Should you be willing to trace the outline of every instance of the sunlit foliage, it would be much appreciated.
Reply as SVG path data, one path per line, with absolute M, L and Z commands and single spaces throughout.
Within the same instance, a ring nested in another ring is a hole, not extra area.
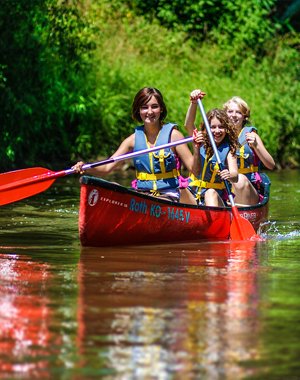
M 190 91 L 200 87 L 208 93 L 204 101 L 205 108 L 220 107 L 230 96 L 241 95 L 251 106 L 251 118 L 280 166 L 300 164 L 300 135 L 296 132 L 299 128 L 300 103 L 295 100 L 299 98 L 299 32 L 297 28 L 295 2 L 270 0 L 241 0 L 233 2 L 222 0 L 172 0 L 123 1 L 97 0 L 89 1 L 29 0 L 2 0 L 0 10 L 0 104 L 1 170 L 7 170 L 45 163 L 53 166 L 70 163 L 79 158 L 90 160 L 111 154 L 123 138 L 133 131 L 135 125 L 130 116 L 132 98 L 142 86 L 157 86 L 164 94 L 168 107 L 168 119 L 178 123 L 182 131 Z

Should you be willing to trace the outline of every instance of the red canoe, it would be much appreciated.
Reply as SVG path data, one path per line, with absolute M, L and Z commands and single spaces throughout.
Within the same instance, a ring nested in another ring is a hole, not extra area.
M 79 233 L 82 246 L 106 246 L 143 244 L 207 240 L 228 240 L 232 216 L 230 207 L 220 208 L 201 206 L 195 206 L 171 202 L 141 194 L 115 183 L 112 183 L 96 177 L 81 176 L 81 187 L 79 221 Z M 262 173 L 263 182 L 262 186 L 263 198 L 262 202 L 254 206 L 238 207 L 239 212 L 242 217 L 250 221 L 256 232 L 262 223 L 268 219 L 268 205 L 270 189 L 270 181 L 267 175 Z

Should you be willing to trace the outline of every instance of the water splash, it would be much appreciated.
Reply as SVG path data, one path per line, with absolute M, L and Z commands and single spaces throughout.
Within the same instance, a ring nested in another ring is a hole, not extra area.
M 283 232 L 281 231 L 284 229 L 288 228 L 288 229 L 296 227 L 295 225 L 287 222 L 288 223 L 279 223 L 275 221 L 268 221 L 261 224 L 258 232 L 261 236 L 267 240 L 285 240 L 298 238 L 300 235 L 300 230 L 296 228 L 291 231 Z

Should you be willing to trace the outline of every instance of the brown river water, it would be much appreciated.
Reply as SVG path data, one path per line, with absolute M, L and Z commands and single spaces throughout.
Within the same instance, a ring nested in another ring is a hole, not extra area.
M 78 218 L 79 189 L 78 178 L 72 176 L 56 180 L 50 189 L 31 198 L 0 208 L 0 379 L 213 379 L 300 379 L 300 204 L 299 171 L 286 170 L 269 174 L 272 182 L 269 221 L 264 227 L 265 242 L 205 242 L 176 244 L 176 236 L 173 244 L 127 247 L 81 248 L 78 236 Z

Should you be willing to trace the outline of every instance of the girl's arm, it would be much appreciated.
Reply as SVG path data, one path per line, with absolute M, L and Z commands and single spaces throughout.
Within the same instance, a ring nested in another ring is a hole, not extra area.
M 232 154 L 230 151 L 227 157 L 227 163 L 228 169 L 225 169 L 220 172 L 220 176 L 222 179 L 223 180 L 227 180 L 231 182 L 231 183 L 235 183 L 238 182 L 238 172 L 237 157 L 233 155 Z
M 173 148 L 174 152 L 177 154 L 187 170 L 191 171 L 192 168 L 193 156 L 187 144 L 180 144 L 182 145 L 178 145 Z M 171 138 L 171 142 L 174 142 L 180 140 L 184 138 L 183 134 L 178 130 L 174 128 L 172 131 Z
M 197 109 L 197 104 L 193 102 L 191 102 L 187 111 L 185 121 L 185 127 L 187 131 L 189 136 L 191 136 L 193 133 L 194 128 L 195 130 L 195 121 Z
M 193 156 L 191 152 L 187 145 L 188 144 L 182 144 L 175 147 L 174 150 L 176 153 L 180 158 L 183 164 L 187 170 L 197 176 L 199 175 L 201 168 L 201 164 L 200 155 L 199 151 L 200 143 L 195 140 L 194 141 L 193 143 L 194 147 L 194 154 Z M 175 129 L 173 129 L 171 137 L 171 141 L 175 141 L 179 140 L 183 138 L 183 136 L 181 132 Z M 198 138 L 198 140 L 203 142 L 203 137 L 202 132 L 197 132 L 201 135 L 202 136 Z M 194 135 L 196 136 L 197 130 Z
M 201 158 L 199 145 L 195 145 L 193 157 L 193 160 L 191 173 L 193 173 L 195 177 L 198 177 L 200 174 L 202 170 Z
M 268 152 L 263 143 L 259 135 L 255 132 L 250 132 L 246 134 L 246 139 L 248 144 L 255 152 L 263 164 L 267 169 L 272 170 L 275 168 L 275 162 L 273 158 L 269 152 Z
M 202 131 L 198 131 L 197 129 L 194 129 L 193 134 L 194 153 L 193 158 L 192 172 L 196 177 L 200 176 L 201 173 L 203 169 L 202 166 L 202 162 L 200 152 L 200 147 L 204 144 L 205 140 L 205 137 Z
M 197 108 L 197 99 L 202 99 L 205 95 L 206 94 L 199 89 L 196 89 L 191 92 L 190 97 L 190 104 L 186 114 L 185 122 L 185 126 L 189 136 L 192 136 L 193 132 L 195 128 L 195 123 Z
M 116 151 L 111 157 L 111 158 L 125 154 L 133 151 L 135 136 L 136 135 L 132 134 L 124 140 Z M 85 170 L 84 173 L 96 176 L 104 175 L 109 173 L 121 162 L 113 162 L 105 165 L 99 166 Z M 71 168 L 77 171 L 78 173 L 83 174 L 82 167 L 85 163 L 81 161 L 79 161 Z

